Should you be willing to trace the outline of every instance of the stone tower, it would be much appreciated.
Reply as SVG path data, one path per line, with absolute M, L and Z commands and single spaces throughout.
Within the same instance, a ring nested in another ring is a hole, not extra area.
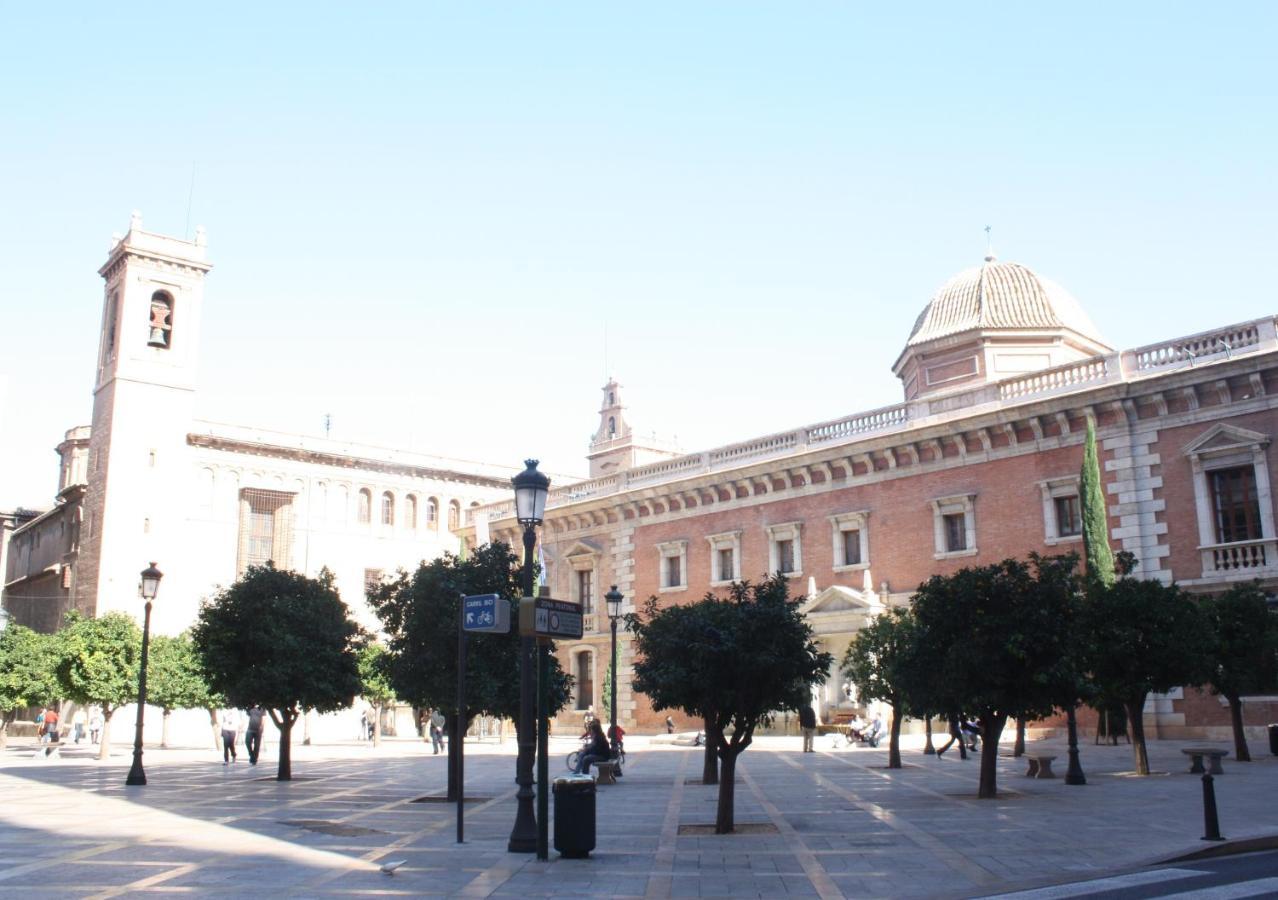
M 194 242 L 142 231 L 140 214 L 134 213 L 126 236 L 112 241 L 108 259 L 98 272 L 105 280 L 99 354 L 97 362 L 76 606 L 97 614 L 123 609 L 141 619 L 142 603 L 138 596 L 139 573 L 148 563 L 179 559 L 186 519 L 181 498 L 189 495 L 186 438 L 191 425 L 204 280 L 207 270 L 203 229 L 197 229 Z M 164 599 L 171 598 L 172 619 L 179 621 L 178 603 L 181 574 L 167 571 L 155 617 L 157 625 L 166 620 Z M 183 608 L 199 599 L 182 597 Z
M 677 456 L 681 453 L 673 443 L 659 440 L 654 436 L 638 437 L 627 420 L 621 394 L 621 386 L 613 377 L 602 387 L 603 401 L 599 413 L 599 425 L 592 438 L 587 458 L 590 464 L 590 478 L 613 474 L 652 462 Z

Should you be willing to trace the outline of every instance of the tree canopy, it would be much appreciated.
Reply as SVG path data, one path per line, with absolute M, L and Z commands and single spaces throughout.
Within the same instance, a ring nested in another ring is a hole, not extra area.
M 225 696 L 229 704 L 238 708 L 265 707 L 281 733 L 278 779 L 291 779 L 291 730 L 302 710 L 333 711 L 351 706 L 361 687 L 356 654 L 365 637 L 335 588 L 332 574 L 325 568 L 315 579 L 293 571 L 279 570 L 270 563 L 249 568 L 242 578 L 202 605 L 191 636 L 212 689 Z
M 168 746 L 168 726 L 171 712 L 176 709 L 196 709 L 213 710 L 225 705 L 225 698 L 212 691 L 191 637 L 189 631 L 177 636 L 157 635 L 151 638 L 149 649 L 147 697 L 148 703 L 162 709 L 164 718 L 162 746 Z
M 121 612 L 110 612 L 96 618 L 86 618 L 77 611 L 67 613 L 64 628 L 56 635 L 58 659 L 56 671 L 62 695 L 78 704 L 101 706 L 104 722 L 98 758 L 106 758 L 109 751 L 109 733 L 112 717 L 118 708 L 137 699 L 138 674 L 141 652 L 141 632 L 133 617 Z
M 1208 681 L 1213 692 L 1225 697 L 1230 706 L 1232 727 L 1235 740 L 1235 757 L 1241 761 L 1251 761 L 1242 720 L 1242 695 L 1271 690 L 1278 681 L 1278 616 L 1269 611 L 1263 591 L 1256 582 L 1237 584 L 1221 595 L 1204 599 L 1201 605 L 1212 637 L 1212 663 Z
M 885 612 L 857 632 L 842 661 L 842 669 L 854 685 L 861 700 L 887 702 L 893 709 L 889 748 L 889 768 L 901 768 L 899 739 L 902 721 L 909 711 L 907 707 L 910 694 L 919 695 L 917 684 L 925 661 L 920 658 L 916 619 L 910 610 L 894 609 Z
M 707 741 L 714 741 L 722 769 L 719 787 L 716 834 L 734 831 L 734 777 L 736 758 L 750 746 L 756 728 L 778 710 L 796 710 L 811 702 L 811 687 L 825 679 L 834 657 L 819 650 L 797 600 L 790 598 L 787 579 L 779 574 L 759 583 L 737 582 L 728 587 L 726 598 L 710 594 L 694 604 L 662 608 L 655 597 L 649 599 L 642 614 L 628 616 L 627 626 L 635 636 L 639 659 L 635 666 L 635 689 L 648 695 L 655 709 L 678 708 L 707 720 Z
M 1068 633 L 1077 600 L 1075 573 L 1077 557 L 1032 557 L 1028 563 L 1011 558 L 989 566 L 965 568 L 949 576 L 935 576 L 922 584 L 912 600 L 920 657 L 929 670 L 920 679 L 915 701 L 924 708 L 951 716 L 963 713 L 979 717 L 983 733 L 979 797 L 996 797 L 998 741 L 1008 718 L 1038 718 L 1048 715 L 1062 700 L 1062 672 L 1070 651 Z
M 386 705 L 394 701 L 395 695 L 391 686 L 387 670 L 390 659 L 385 648 L 376 643 L 370 643 L 360 649 L 358 656 L 358 668 L 361 685 L 360 692 L 361 697 L 374 707 L 374 746 L 380 746 L 381 730 L 381 713 Z
M 55 671 L 57 662 L 53 637 L 16 624 L 9 624 L 0 634 L 0 749 L 4 748 L 7 738 L 7 729 L 20 709 L 52 703 L 58 697 L 59 687 Z

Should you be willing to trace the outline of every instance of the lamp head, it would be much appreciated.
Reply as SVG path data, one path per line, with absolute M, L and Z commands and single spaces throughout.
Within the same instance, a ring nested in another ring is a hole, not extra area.
M 606 593 L 604 598 L 607 603 L 609 617 L 614 620 L 620 617 L 621 613 L 621 608 L 624 598 L 623 594 L 618 590 L 617 585 L 612 585 L 610 591 Z
M 550 482 L 549 478 L 537 470 L 538 460 L 528 458 L 525 470 L 512 478 L 516 501 L 516 518 L 521 525 L 540 525 L 544 517 L 544 511 Z
M 141 576 L 140 593 L 144 600 L 150 601 L 154 599 L 158 591 L 158 587 L 163 575 L 161 571 L 157 568 L 155 562 L 151 562 L 148 568 L 142 571 Z

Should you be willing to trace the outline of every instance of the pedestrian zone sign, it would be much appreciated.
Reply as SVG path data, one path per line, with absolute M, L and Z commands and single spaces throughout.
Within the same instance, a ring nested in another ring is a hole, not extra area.
M 583 621 L 581 604 L 540 597 L 535 600 L 535 632 L 539 637 L 580 639 L 583 633 Z
M 510 629 L 510 607 L 508 602 L 495 594 L 464 596 L 462 610 L 464 630 L 470 632 L 493 633 L 508 633 Z

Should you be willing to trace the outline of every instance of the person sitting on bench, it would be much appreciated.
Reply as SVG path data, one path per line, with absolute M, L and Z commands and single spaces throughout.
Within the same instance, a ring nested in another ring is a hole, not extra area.
M 588 774 L 590 766 L 597 762 L 606 762 L 611 759 L 612 751 L 599 720 L 595 718 L 590 721 L 588 728 L 590 743 L 581 753 L 575 774 Z
M 883 730 L 883 723 L 881 715 L 876 713 L 873 720 L 869 726 L 862 734 L 862 741 L 872 748 L 876 748 L 878 744 L 879 738 Z

